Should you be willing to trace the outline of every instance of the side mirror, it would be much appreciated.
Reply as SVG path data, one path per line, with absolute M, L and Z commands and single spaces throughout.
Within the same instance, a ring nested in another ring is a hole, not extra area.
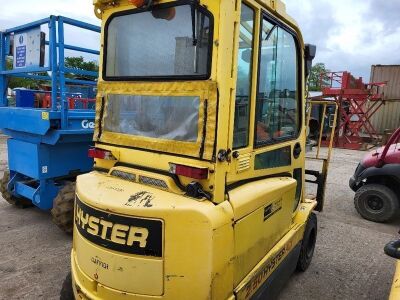
M 305 46 L 305 61 L 306 65 L 305 67 L 306 77 L 308 77 L 310 75 L 312 66 L 312 63 L 316 55 L 316 52 L 317 48 L 315 45 L 307 44 Z

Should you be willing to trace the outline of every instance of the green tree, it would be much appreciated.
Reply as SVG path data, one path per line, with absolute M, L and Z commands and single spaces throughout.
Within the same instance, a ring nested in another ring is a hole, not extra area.
M 99 68 L 97 62 L 93 61 L 91 61 L 85 62 L 83 57 L 81 56 L 79 57 L 66 57 L 65 60 L 65 66 L 68 68 L 78 69 L 82 70 L 91 71 L 95 71 L 97 72 Z
M 321 81 L 323 85 L 327 82 L 327 77 L 322 75 L 324 74 L 331 71 L 326 68 L 326 67 L 324 63 L 317 63 L 312 67 L 310 75 L 308 81 L 309 87 L 309 91 L 321 91 Z
M 73 69 L 77 69 L 90 71 L 94 71 L 98 72 L 99 68 L 97 62 L 93 61 L 85 62 L 83 57 L 65 57 L 65 67 Z M 27 78 L 9 77 L 8 87 L 12 89 L 17 88 L 40 89 L 40 86 L 46 82 L 46 81 Z M 13 70 L 13 61 L 11 57 L 6 60 L 6 66 L 7 70 Z M 66 77 L 71 78 L 75 78 L 78 76 L 71 74 L 67 74 Z M 77 77 L 84 78 L 88 76 L 79 76 Z M 38 75 L 44 75 L 44 76 L 48 75 L 44 73 Z
M 97 62 L 93 61 L 90 61 L 86 62 L 82 56 L 78 57 L 66 57 L 65 60 L 65 66 L 66 68 L 75 69 L 98 72 L 99 67 L 98 66 Z M 70 73 L 71 74 L 66 74 L 67 79 L 68 78 L 90 80 L 95 79 L 91 76 L 82 75 Z

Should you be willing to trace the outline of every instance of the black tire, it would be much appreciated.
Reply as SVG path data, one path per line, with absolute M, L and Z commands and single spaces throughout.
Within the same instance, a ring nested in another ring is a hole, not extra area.
M 399 200 L 396 195 L 391 189 L 386 186 L 379 184 L 367 184 L 363 186 L 356 192 L 354 200 L 354 204 L 357 211 L 362 217 L 370 221 L 381 223 L 388 222 L 392 220 L 396 216 L 399 211 Z
M 299 258 L 296 267 L 297 271 L 304 272 L 307 270 L 311 263 L 313 256 L 315 248 L 317 235 L 317 216 L 313 213 L 311 213 L 306 226 L 301 246 Z
M 53 207 L 51 213 L 53 218 L 53 222 L 63 231 L 68 234 L 72 234 L 73 228 L 73 214 L 74 210 L 75 190 L 75 182 L 69 182 L 61 189 L 56 197 L 53 202 Z
M 0 192 L 2 195 L 3 199 L 7 201 L 10 205 L 13 205 L 19 208 L 25 208 L 32 207 L 33 205 L 31 201 L 22 198 L 18 198 L 14 196 L 8 191 L 7 186 L 10 180 L 10 174 L 8 170 L 5 170 L 2 178 L 0 182 Z
M 72 285 L 72 280 L 71 273 L 69 273 L 66 277 L 63 283 L 62 288 L 60 294 L 60 300 L 72 300 L 76 299 L 74 297 Z

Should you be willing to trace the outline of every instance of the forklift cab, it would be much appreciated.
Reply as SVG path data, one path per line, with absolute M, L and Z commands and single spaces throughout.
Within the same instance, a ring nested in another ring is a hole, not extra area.
M 98 89 L 95 139 L 95 147 L 88 152 L 95 160 L 95 171 L 78 177 L 76 194 L 74 240 L 71 254 L 72 272 L 72 288 L 76 299 L 186 299 L 264 299 L 265 294 L 275 295 L 295 268 L 304 271 L 310 264 L 314 249 L 317 230 L 316 217 L 312 212 L 318 202 L 306 199 L 304 194 L 306 129 L 305 104 L 305 86 L 307 62 L 315 54 L 312 47 L 305 47 L 298 25 L 286 14 L 282 1 L 218 1 L 212 0 L 190 1 L 117 1 L 95 0 L 95 12 L 102 20 L 102 61 Z

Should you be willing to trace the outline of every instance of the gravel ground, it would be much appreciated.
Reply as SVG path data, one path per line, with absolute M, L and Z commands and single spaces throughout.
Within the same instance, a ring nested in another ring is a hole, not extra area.
M 280 300 L 322 299 L 326 300 L 333 299 L 387 299 L 394 271 L 394 261 L 383 255 L 383 247 L 390 240 L 396 238 L 400 224 L 400 220 L 392 224 L 375 224 L 364 220 L 357 215 L 353 205 L 353 193 L 348 187 L 348 180 L 364 153 L 355 151 L 335 150 L 329 175 L 325 211 L 318 215 L 319 233 L 315 255 L 311 267 L 306 273 L 294 274 L 280 295 Z M 4 201 L 0 201 L 0 290 L 0 299 L 57 299 L 62 282 L 69 269 L 69 252 L 72 240 L 52 224 L 50 214 L 33 208 L 20 210 L 10 206 Z M 6 165 L 6 152 L 5 139 L 0 137 L 0 176 Z
M 353 202 L 354 193 L 348 186 L 348 181 L 365 152 L 334 149 L 329 172 L 324 212 L 318 214 L 319 229 L 317 244 L 312 264 L 306 273 L 295 273 L 280 295 L 280 300 L 332 299 L 351 300 L 356 299 L 383 300 L 388 298 L 393 278 L 395 264 L 394 260 L 387 257 L 383 252 L 383 248 L 386 243 L 398 237 L 398 231 L 400 227 L 400 219 L 390 224 L 377 224 L 362 219 L 356 212 Z

